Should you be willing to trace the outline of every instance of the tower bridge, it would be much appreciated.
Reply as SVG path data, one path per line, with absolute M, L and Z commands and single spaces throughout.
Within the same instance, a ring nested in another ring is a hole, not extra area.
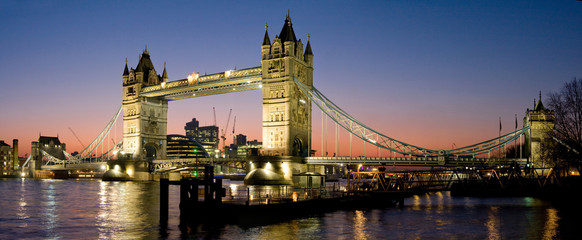
M 143 52 L 135 69 L 128 68 L 127 59 L 122 77 L 122 93 L 123 139 L 116 149 L 107 152 L 116 156 L 117 160 L 110 162 L 110 169 L 119 164 L 126 177 L 145 180 L 152 179 L 151 173 L 206 163 L 227 164 L 246 169 L 245 184 L 291 184 L 293 174 L 303 173 L 309 169 L 323 172 L 323 166 L 333 164 L 374 164 L 390 166 L 437 166 L 450 168 L 459 167 L 482 167 L 515 164 L 533 164 L 541 158 L 540 147 L 542 142 L 551 141 L 554 113 L 543 106 L 540 98 L 534 109 L 526 111 L 523 128 L 486 141 L 450 150 L 429 149 L 403 142 L 383 134 L 365 125 L 335 104 L 313 85 L 314 56 L 308 35 L 306 44 L 296 37 L 290 18 L 288 14 L 281 30 L 271 42 L 267 26 L 261 46 L 261 66 L 237 70 L 232 70 L 200 76 L 196 71 L 184 79 L 169 81 L 165 62 L 162 74 L 158 74 L 151 60 L 147 47 Z M 167 119 L 168 101 L 259 89 L 262 93 L 262 134 L 263 146 L 258 155 L 251 156 L 244 160 L 240 159 L 166 159 Z M 354 136 L 370 144 L 409 157 L 310 157 L 312 146 L 312 103 L 325 115 Z M 525 136 L 526 157 L 515 159 L 480 158 L 521 139 Z M 117 114 L 94 142 L 100 145 L 115 121 Z M 93 143 L 88 153 L 92 153 L 96 148 Z

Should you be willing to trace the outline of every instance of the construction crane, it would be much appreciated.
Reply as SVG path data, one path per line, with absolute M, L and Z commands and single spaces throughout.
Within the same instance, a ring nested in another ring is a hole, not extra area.
M 222 149 L 224 149 L 226 141 L 226 137 L 225 137 L 227 130 L 225 129 L 228 129 L 230 119 L 232 111 L 232 109 L 230 109 L 229 114 L 227 120 L 226 126 L 222 131 L 222 133 L 221 138 L 223 142 Z
M 236 136 L 233 134 L 235 134 L 236 118 L 236 114 L 234 117 L 233 128 L 232 132 L 233 138 L 233 144 L 236 144 Z
M 76 134 L 72 129 L 73 128 L 68 127 L 68 128 L 73 134 L 80 144 L 81 144 L 84 150 L 85 146 L 81 141 Z
M 216 118 L 216 114 L 215 107 L 213 107 L 214 121 L 214 126 L 217 126 Z

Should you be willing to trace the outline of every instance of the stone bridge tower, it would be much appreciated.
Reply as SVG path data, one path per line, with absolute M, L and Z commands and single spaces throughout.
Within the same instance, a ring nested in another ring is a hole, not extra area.
M 294 82 L 294 76 L 310 88 L 313 83 L 313 55 L 308 37 L 307 45 L 305 47 L 301 41 L 297 39 L 292 26 L 291 18 L 287 15 L 284 25 L 278 36 L 271 42 L 266 28 L 262 48 L 262 74 L 263 114 L 262 118 L 263 132 L 263 155 L 270 156 L 287 156 L 308 157 L 311 149 L 311 102 L 308 97 L 304 95 Z
M 146 47 L 141 56 L 136 69 L 128 69 L 127 59 L 123 75 L 123 98 L 122 102 L 123 112 L 123 156 L 119 159 L 145 160 L 147 161 L 166 157 L 167 114 L 168 104 L 167 100 L 160 98 L 149 98 L 140 96 L 140 92 L 143 87 L 158 85 L 163 82 L 167 82 L 168 78 L 165 63 L 162 76 L 158 75 L 153 65 Z
M 552 132 L 554 128 L 554 120 L 555 116 L 554 111 L 545 108 L 542 102 L 540 93 L 539 99 L 535 105 L 533 110 L 528 109 L 524 118 L 524 126 L 530 126 L 529 132 L 526 132 L 525 139 L 525 152 L 530 154 L 528 156 L 530 166 L 538 167 L 542 167 L 544 146 L 548 146 L 546 143 L 554 141 L 552 138 Z

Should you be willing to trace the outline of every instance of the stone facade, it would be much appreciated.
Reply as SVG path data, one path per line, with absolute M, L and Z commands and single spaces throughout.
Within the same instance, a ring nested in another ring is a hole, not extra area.
M 552 136 L 552 132 L 554 128 L 554 120 L 555 116 L 554 111 L 545 108 L 542 103 L 540 93 L 540 98 L 535 105 L 533 110 L 527 109 L 524 119 L 524 126 L 530 126 L 529 132 L 526 132 L 525 139 L 525 152 L 529 154 L 529 162 L 535 167 L 542 167 L 541 162 L 543 154 L 542 153 L 542 146 L 544 142 L 553 141 Z
M 313 56 L 309 40 L 305 48 L 301 40 L 297 40 L 292 26 L 291 19 L 287 16 L 283 27 L 279 35 L 271 42 L 266 30 L 262 48 L 262 72 L 263 114 L 262 119 L 263 125 L 263 154 L 267 156 L 290 156 L 307 157 L 311 148 L 311 102 L 308 97 L 304 95 L 294 82 L 294 76 L 310 88 L 313 83 Z
M 168 101 L 160 98 L 149 98 L 140 96 L 141 89 L 148 86 L 158 85 L 168 80 L 165 64 L 162 76 L 158 75 L 154 67 L 150 58 L 149 52 L 145 49 L 136 68 L 128 70 L 127 61 L 125 67 L 123 77 L 123 153 L 132 159 L 139 160 L 151 160 L 159 158 L 165 158 L 167 143 L 166 139 L 167 131 L 167 117 Z

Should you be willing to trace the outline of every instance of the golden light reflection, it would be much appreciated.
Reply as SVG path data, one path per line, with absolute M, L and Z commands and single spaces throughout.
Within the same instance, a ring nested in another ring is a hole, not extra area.
M 558 210 L 557 210 L 553 208 L 548 208 L 547 211 L 546 223 L 545 223 L 543 235 L 543 239 L 554 239 L 556 238 L 558 233 L 558 229 L 557 229 L 559 224 L 558 222 L 560 218 L 558 215 Z
M 491 206 L 488 212 L 488 218 L 486 224 L 486 226 L 488 230 L 488 238 L 486 239 L 499 239 L 501 238 L 499 230 L 500 226 L 499 227 L 498 207 L 494 206 Z
M 415 210 L 420 210 L 420 204 L 421 206 L 420 197 L 418 195 L 414 195 L 413 198 L 413 202 L 412 209 Z
M 25 197 L 26 196 L 25 179 L 22 179 L 21 181 L 19 202 L 17 210 L 17 215 L 18 219 L 26 219 L 30 218 L 30 216 L 27 211 L 27 206 L 28 204 Z M 19 226 L 23 228 L 29 227 L 28 226 L 28 221 L 22 221 L 22 225 Z
M 366 226 L 368 219 L 364 216 L 364 212 L 359 210 L 355 210 L 354 223 L 354 233 L 355 239 L 368 239 L 368 235 L 366 232 L 367 224 Z
M 435 194 L 437 197 L 437 213 L 442 213 L 444 209 L 444 197 L 442 193 L 443 192 L 436 192 Z
M 424 197 L 426 200 L 425 209 L 428 213 L 429 212 L 432 210 L 432 199 L 430 194 L 425 194 Z

